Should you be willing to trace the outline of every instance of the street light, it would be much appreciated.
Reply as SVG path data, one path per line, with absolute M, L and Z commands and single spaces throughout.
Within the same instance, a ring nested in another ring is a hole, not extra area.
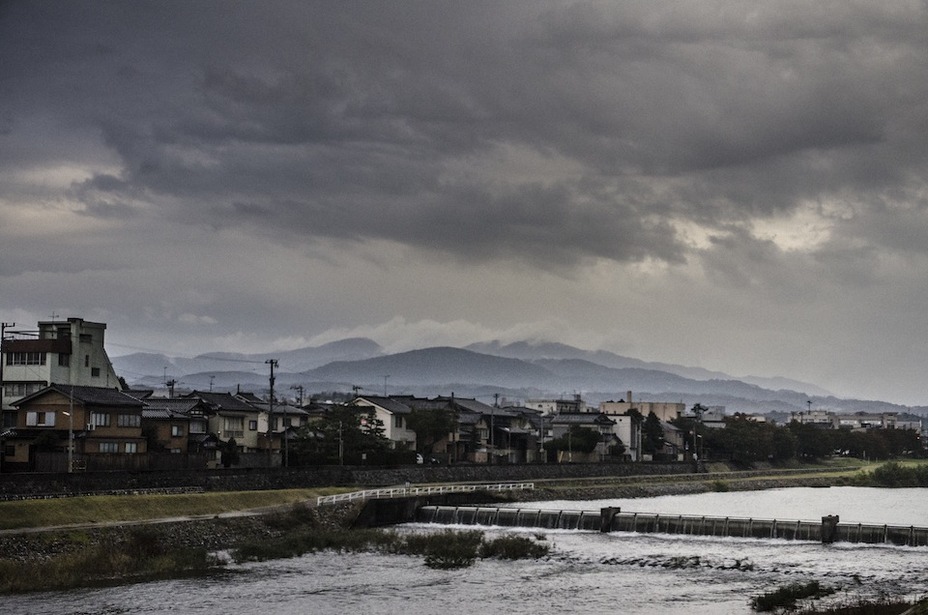
M 61 412 L 68 417 L 69 421 L 68 446 L 68 473 L 73 473 L 73 442 L 74 438 L 73 431 L 73 384 L 70 389 L 69 402 L 69 410 Z

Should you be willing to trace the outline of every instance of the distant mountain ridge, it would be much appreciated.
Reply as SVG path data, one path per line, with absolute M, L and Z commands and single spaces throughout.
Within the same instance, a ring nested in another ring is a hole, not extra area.
M 274 353 L 208 353 L 192 358 L 171 358 L 157 354 L 138 353 L 111 359 L 117 372 L 133 385 L 150 388 L 161 387 L 166 377 L 185 389 L 249 390 L 264 394 L 268 388 L 267 358 L 278 358 L 277 395 L 288 396 L 293 388 L 303 387 L 305 392 L 349 391 L 354 387 L 369 392 L 431 396 L 452 394 L 492 399 L 495 395 L 516 400 L 543 397 L 570 397 L 577 394 L 594 404 L 602 400 L 624 398 L 629 390 L 640 400 L 726 405 L 730 411 L 786 413 L 805 409 L 811 399 L 819 407 L 838 410 L 878 407 L 883 411 L 905 411 L 906 407 L 893 404 L 840 399 L 813 385 L 783 378 L 735 378 L 721 372 L 662 363 L 647 362 L 602 351 L 588 351 L 557 343 L 534 342 L 473 344 L 465 348 L 435 347 L 388 354 L 374 341 L 364 338 L 352 338 L 314 347 Z

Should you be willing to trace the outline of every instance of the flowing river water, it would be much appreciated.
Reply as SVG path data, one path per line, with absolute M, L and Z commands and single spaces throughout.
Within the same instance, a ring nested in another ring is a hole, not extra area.
M 838 591 L 820 604 L 883 596 L 914 598 L 928 596 L 928 548 L 918 548 L 729 538 L 506 528 L 481 528 L 489 535 L 517 532 L 532 536 L 542 534 L 552 548 L 549 557 L 535 561 L 478 560 L 471 568 L 453 571 L 431 570 L 416 557 L 390 555 L 319 553 L 291 559 L 228 566 L 228 571 L 204 578 L 145 583 L 118 587 L 0 597 L 0 613 L 95 615 L 125 613 L 327 614 L 332 613 L 433 615 L 451 610 L 468 614 L 606 613 L 641 614 L 749 614 L 749 598 L 787 583 L 817 581 Z M 619 506 L 626 511 L 814 520 L 826 514 L 839 514 L 842 522 L 928 525 L 928 489 L 883 489 L 837 487 L 821 489 L 796 488 L 749 492 L 712 493 L 637 499 L 519 503 L 522 508 L 596 510 L 604 506 Z M 397 529 L 406 532 L 441 531 L 449 527 L 414 523 Z

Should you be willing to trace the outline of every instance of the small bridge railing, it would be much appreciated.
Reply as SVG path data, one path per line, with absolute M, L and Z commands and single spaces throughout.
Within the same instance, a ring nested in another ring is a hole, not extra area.
M 534 483 L 497 483 L 493 484 L 472 484 L 414 487 L 403 487 L 376 489 L 324 496 L 318 496 L 317 501 L 317 506 L 370 499 L 386 499 L 425 495 L 485 491 L 507 491 L 534 490 Z

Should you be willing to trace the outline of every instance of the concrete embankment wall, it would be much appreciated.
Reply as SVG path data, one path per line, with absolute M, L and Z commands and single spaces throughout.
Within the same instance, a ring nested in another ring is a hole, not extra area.
M 815 541 L 824 543 L 841 542 L 901 545 L 923 547 L 928 546 L 928 527 L 902 526 L 840 523 L 837 516 L 823 517 L 821 521 L 786 520 L 623 512 L 610 508 L 594 511 L 572 510 L 548 510 L 485 506 L 479 507 L 442 505 L 418 508 L 414 520 L 425 523 L 579 530 L 607 532 L 617 531 L 625 532 L 679 534 L 707 536 Z

